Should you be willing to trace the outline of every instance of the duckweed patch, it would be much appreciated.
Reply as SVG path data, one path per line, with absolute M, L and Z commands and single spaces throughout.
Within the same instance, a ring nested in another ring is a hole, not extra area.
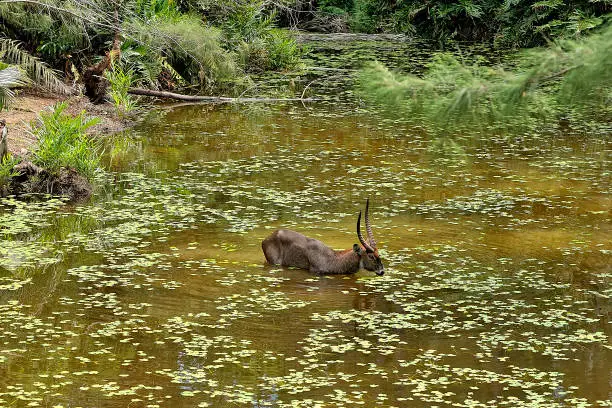
M 335 407 L 411 407 L 434 406 L 471 407 L 609 406 L 610 328 L 609 163 L 601 157 L 607 142 L 537 134 L 521 140 L 485 134 L 475 139 L 456 135 L 465 153 L 460 160 L 431 153 L 431 140 L 420 130 L 354 107 L 325 102 L 312 106 L 290 105 L 256 108 L 186 106 L 160 111 L 129 136 L 135 141 L 114 165 L 113 182 L 86 205 L 66 206 L 64 200 L 18 201 L 11 198 L 0 200 L 0 406 Z M 260 241 L 278 227 L 293 228 L 343 250 L 354 244 L 356 216 L 366 197 L 370 197 L 372 222 L 387 272 L 382 278 L 363 271 L 353 276 L 323 276 L 265 265 Z

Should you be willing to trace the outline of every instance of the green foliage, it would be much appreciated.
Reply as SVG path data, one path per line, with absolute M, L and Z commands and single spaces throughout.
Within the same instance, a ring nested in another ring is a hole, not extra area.
M 236 45 L 236 49 L 240 66 L 244 67 L 246 72 L 261 72 L 267 69 L 269 64 L 269 53 L 265 41 L 257 38 L 256 40 L 249 42 L 242 41 Z
M 129 0 L 118 3 L 97 0 L 75 3 L 70 0 L 44 0 L 34 3 L 0 3 L 0 58 L 23 68 L 34 81 L 55 92 L 66 92 L 66 88 L 53 68 L 61 68 L 70 76 L 96 63 L 110 48 L 118 28 L 122 43 L 120 66 L 123 73 L 131 72 L 132 83 L 138 86 L 172 89 L 178 86 L 197 88 L 200 92 L 217 93 L 231 91 L 246 79 L 241 71 L 259 69 L 285 69 L 295 67 L 301 56 L 301 50 L 290 35 L 281 33 L 275 27 L 275 8 L 288 5 L 288 0 L 279 0 L 273 4 L 263 0 Z M 239 59 L 243 66 L 237 64 Z
M 279 29 L 275 29 L 270 32 L 267 42 L 269 54 L 269 63 L 271 68 L 275 70 L 294 68 L 300 63 L 302 55 L 302 50 L 293 37 L 288 34 L 287 31 Z
M 384 17 L 387 13 L 387 9 L 384 3 L 386 2 L 378 0 L 355 0 L 354 11 L 351 20 L 351 29 L 355 31 L 369 33 L 374 33 L 382 30 Z
M 32 55 L 36 54 L 51 66 L 59 66 L 69 54 L 81 54 L 91 46 L 91 36 L 95 22 L 106 17 L 100 4 L 85 5 L 84 3 L 76 4 L 72 2 L 63 0 L 48 0 L 39 2 L 23 3 L 4 3 L 0 4 L 1 35 L 28 45 L 27 49 Z
M 605 21 L 602 17 L 606 10 L 603 2 L 593 1 L 580 1 L 576 3 L 568 3 L 557 0 L 545 0 L 534 3 L 523 0 L 506 0 L 500 10 L 495 13 L 495 21 L 499 26 L 493 33 L 495 43 L 500 46 L 525 47 L 544 44 L 551 39 L 558 38 L 577 38 L 590 30 L 599 26 Z
M 134 11 L 137 15 L 146 20 L 159 19 L 179 19 L 181 14 L 174 0 L 135 0 L 134 5 Z
M 230 82 L 235 81 L 238 74 L 235 62 L 231 54 L 226 51 L 220 46 L 221 32 L 217 29 L 205 26 L 197 16 L 189 15 L 182 15 L 175 19 L 161 18 L 146 22 L 138 21 L 132 21 L 128 23 L 126 28 L 135 34 L 139 43 L 145 46 L 153 53 L 165 56 L 168 62 L 178 74 L 192 85 L 198 86 L 205 90 L 221 89 L 230 86 Z
M 239 60 L 246 71 L 261 71 L 269 69 L 277 70 L 293 68 L 299 64 L 302 54 L 302 50 L 293 37 L 286 31 L 274 27 L 275 12 L 267 13 L 264 2 L 260 1 L 255 1 L 237 5 L 224 18 L 222 26 L 227 49 L 238 49 Z
M 438 0 L 431 2 L 411 0 L 396 1 L 388 0 L 324 0 L 317 3 L 318 10 L 323 13 L 350 13 L 350 29 L 359 32 L 373 33 L 380 32 L 397 32 L 415 34 L 444 41 L 451 39 L 468 40 L 493 40 L 500 46 L 522 47 L 540 45 L 552 38 L 575 38 L 604 23 L 603 15 L 609 11 L 609 2 L 605 0 L 566 2 L 558 0 L 544 0 L 536 2 L 525 0 Z
M 354 0 L 319 0 L 318 3 L 318 7 L 323 10 L 336 10 L 349 11 L 354 8 Z
M 136 107 L 135 99 L 128 94 L 128 90 L 132 85 L 134 73 L 131 69 L 124 69 L 120 63 L 112 63 L 112 69 L 106 71 L 105 75 L 109 81 L 110 85 L 110 95 L 117 111 L 121 115 L 133 111 Z
M 434 58 L 424 76 L 402 75 L 391 72 L 379 63 L 374 63 L 362 71 L 359 78 L 359 86 L 363 97 L 407 115 L 415 121 L 424 122 L 434 129 L 445 131 L 461 126 L 476 127 L 499 125 L 507 127 L 522 126 L 535 121 L 555 120 L 569 111 L 604 112 L 603 107 L 610 104 L 612 77 L 609 67 L 612 63 L 612 26 L 607 29 L 582 41 L 563 41 L 550 48 L 532 50 L 522 55 L 521 62 L 513 72 L 499 67 L 488 67 L 479 63 L 467 64 L 448 54 L 440 54 Z
M 254 2 L 235 6 L 231 13 L 226 18 L 222 26 L 225 35 L 229 43 L 240 41 L 250 42 L 261 38 L 265 38 L 269 35 L 273 28 L 274 14 L 266 14 L 262 2 Z
M 26 85 L 27 81 L 20 69 L 14 66 L 9 66 L 0 62 L 0 111 L 9 105 L 14 100 L 14 93 L 11 88 L 18 86 Z
M 18 163 L 18 160 L 9 154 L 2 159 L 0 157 L 0 193 L 2 187 L 10 183 L 11 178 L 17 174 L 13 170 L 14 166 Z
M 556 52 L 564 61 L 565 68 L 567 72 L 564 76 L 560 91 L 561 98 L 568 103 L 582 103 L 586 102 L 598 105 L 610 106 L 612 95 L 612 24 L 599 34 L 591 36 L 584 41 L 567 41 L 557 46 Z
M 21 49 L 19 42 L 5 38 L 0 37 L 0 60 L 20 66 L 31 80 L 36 84 L 50 91 L 64 94 L 68 93 L 68 89 L 64 83 L 59 78 L 58 73 L 51 68 L 39 59 L 33 56 L 27 52 Z
M 150 48 L 144 45 L 140 45 L 133 41 L 127 40 L 122 43 L 120 58 L 113 62 L 113 67 L 117 66 L 122 72 L 131 72 L 131 86 L 137 86 L 155 88 L 173 88 L 178 85 L 184 85 L 186 82 L 168 61 L 166 57 L 157 53 Z
M 34 163 L 44 168 L 51 173 L 58 173 L 62 167 L 73 168 L 80 174 L 91 180 L 100 167 L 100 145 L 86 135 L 86 130 L 100 121 L 96 118 L 86 118 L 84 112 L 74 117 L 63 112 L 68 105 L 64 102 L 55 105 L 52 109 L 39 115 L 38 124 L 32 124 L 32 133 L 38 138 L 38 146 L 34 153 Z

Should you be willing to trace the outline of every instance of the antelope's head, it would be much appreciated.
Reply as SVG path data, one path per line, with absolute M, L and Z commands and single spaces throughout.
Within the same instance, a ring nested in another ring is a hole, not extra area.
M 361 246 L 357 244 L 354 244 L 353 249 L 360 257 L 360 263 L 361 267 L 367 270 L 375 272 L 378 276 L 382 276 L 384 273 L 384 267 L 378 253 L 369 218 L 369 198 L 366 202 L 365 219 L 366 230 L 368 238 L 368 243 L 364 238 L 361 232 L 360 225 L 362 212 L 360 211 L 357 222 L 357 233 Z

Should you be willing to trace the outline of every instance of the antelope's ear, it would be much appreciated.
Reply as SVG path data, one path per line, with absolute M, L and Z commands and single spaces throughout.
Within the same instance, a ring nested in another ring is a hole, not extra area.
M 362 251 L 361 247 L 357 244 L 354 244 L 353 247 L 353 251 L 358 254 L 360 255 Z

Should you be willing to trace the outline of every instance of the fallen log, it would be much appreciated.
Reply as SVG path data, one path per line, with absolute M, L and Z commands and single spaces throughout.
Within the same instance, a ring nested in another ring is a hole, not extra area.
M 161 91 L 138 88 L 129 88 L 128 93 L 136 95 L 175 99 L 184 101 L 199 102 L 224 103 L 235 103 L 258 102 L 305 102 L 316 101 L 316 99 L 310 98 L 241 98 L 204 96 L 180 94 L 166 91 Z

